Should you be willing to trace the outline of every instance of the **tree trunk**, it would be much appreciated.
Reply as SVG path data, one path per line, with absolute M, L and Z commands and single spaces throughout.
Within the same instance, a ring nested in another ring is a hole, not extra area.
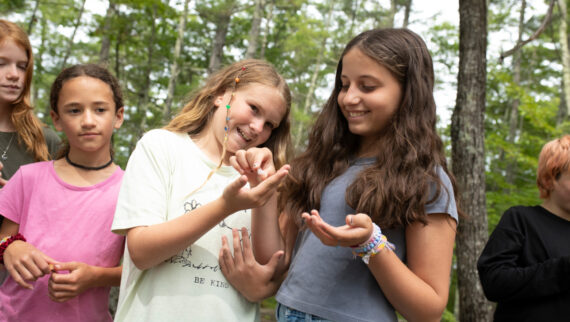
M 302 114 L 308 114 L 313 101 L 313 97 L 316 87 L 318 75 L 321 67 L 321 64 L 325 50 L 326 44 L 328 37 L 325 36 L 322 40 L 318 53 L 311 78 L 310 86 L 309 86 L 303 107 Z M 302 142 L 302 138 L 304 137 L 303 133 L 306 127 L 305 122 L 298 122 L 298 124 L 294 136 L 295 139 L 293 147 L 300 147 Z M 324 26 L 324 31 L 328 31 L 334 7 L 335 0 L 329 0 L 328 6 L 329 6 L 327 15 L 325 19 Z
M 40 1 L 38 0 L 36 0 L 32 14 L 28 25 L 27 32 L 28 36 L 31 36 L 32 34 L 34 24 L 38 18 L 37 18 L 36 14 L 39 7 Z
M 514 144 L 516 140 L 519 120 L 518 111 L 520 104 L 520 100 L 517 95 L 511 103 L 511 107 L 509 115 L 509 131 L 507 141 L 511 146 L 515 146 Z M 520 87 L 521 75 L 521 51 L 519 50 L 513 54 L 513 83 L 516 87 Z M 524 30 L 524 26 L 526 6 L 526 0 L 522 0 L 519 18 L 518 35 L 517 43 L 521 43 Z M 508 161 L 510 166 L 506 167 L 506 173 L 505 177 L 507 182 L 513 185 L 517 166 L 516 157 Z
M 564 93 L 566 104 L 567 114 L 570 115 L 570 106 L 569 102 L 570 94 L 570 53 L 568 45 L 567 24 L 568 15 L 567 14 L 566 0 L 558 0 L 559 9 L 561 14 L 560 24 L 559 31 L 559 36 L 561 44 L 562 59 L 563 67 L 564 89 Z
M 249 33 L 248 42 L 248 46 L 245 57 L 247 59 L 255 58 L 255 56 L 257 49 L 258 40 L 260 33 L 261 15 L 265 2 L 266 1 L 260 0 L 255 0 L 255 7 L 253 16 L 252 21 L 252 25 Z
M 133 149 L 137 142 L 144 133 L 146 129 L 147 113 L 149 107 L 150 101 L 149 93 L 151 85 L 151 79 L 150 77 L 152 69 L 153 57 L 156 34 L 156 27 L 157 5 L 153 3 L 151 15 L 151 33 L 147 43 L 147 62 L 145 68 L 144 79 L 143 84 L 139 92 L 139 100 L 137 104 L 140 108 L 139 112 L 141 117 L 138 127 L 136 129 L 136 135 L 132 135 L 131 145 Z
M 176 85 L 176 80 L 180 71 L 178 63 L 179 61 L 183 43 L 184 36 L 184 32 L 186 24 L 188 13 L 188 7 L 190 0 L 184 0 L 184 7 L 182 15 L 180 17 L 178 28 L 178 35 L 176 40 L 173 61 L 171 67 L 171 73 L 168 85 L 166 101 L 165 101 L 163 118 L 165 122 L 169 121 L 172 113 L 171 108 L 174 96 L 175 89 Z
M 459 321 L 466 322 L 491 321 L 491 308 L 483 293 L 476 268 L 476 262 L 488 238 L 486 208 L 484 154 L 484 126 L 486 67 L 487 20 L 487 8 L 486 1 L 476 0 L 459 0 L 460 22 L 460 52 L 456 106 L 453 112 L 451 128 L 452 150 L 452 168 L 457 180 L 460 191 L 460 207 L 470 217 L 459 221 L 456 252 L 458 265 L 458 285 L 460 306 Z
M 66 67 L 67 65 L 67 61 L 69 57 L 71 54 L 72 46 L 73 48 L 74 39 L 78 29 L 81 22 L 82 15 L 84 11 L 86 0 L 83 0 L 81 6 L 81 7 L 75 21 L 73 33 L 69 39 L 65 55 L 60 67 L 62 69 Z
M 225 8 L 219 12 L 214 13 L 215 21 L 211 21 L 217 26 L 216 30 L 214 40 L 212 44 L 212 51 L 209 64 L 208 71 L 208 75 L 219 69 L 222 63 L 223 50 L 225 43 L 231 17 L 234 11 L 235 2 L 229 0 Z
M 273 11 L 275 3 L 275 0 L 270 0 L 268 9 L 267 9 L 265 30 L 260 48 L 260 53 L 259 57 L 264 59 L 265 55 L 265 52 L 268 40 L 268 37 L 273 17 Z
M 405 7 L 404 19 L 402 28 L 407 28 L 409 23 L 409 19 L 410 13 L 411 12 L 412 0 L 407 0 L 404 5 Z
M 111 20 L 113 15 L 115 11 L 115 5 L 113 0 L 109 0 L 109 5 L 105 17 L 103 26 L 102 33 L 101 47 L 99 57 L 99 64 L 104 66 L 108 66 L 109 60 L 110 44 L 111 24 Z

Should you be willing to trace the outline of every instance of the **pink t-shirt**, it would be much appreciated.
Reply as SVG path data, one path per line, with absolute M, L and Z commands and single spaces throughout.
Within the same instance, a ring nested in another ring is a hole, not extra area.
M 53 167 L 53 161 L 47 161 L 22 166 L 0 192 L 0 214 L 19 224 L 19 232 L 24 235 L 28 242 L 52 258 L 61 262 L 77 261 L 100 267 L 114 267 L 118 265 L 123 251 L 124 237 L 111 233 L 111 227 L 123 173 L 119 167 L 107 180 L 89 187 L 77 187 L 66 183 L 58 177 Z M 92 288 L 77 297 L 63 303 L 54 302 L 49 297 L 48 288 L 49 274 L 33 282 L 33 291 L 20 286 L 9 276 L 0 287 L 0 321 L 112 321 L 108 310 L 109 287 Z

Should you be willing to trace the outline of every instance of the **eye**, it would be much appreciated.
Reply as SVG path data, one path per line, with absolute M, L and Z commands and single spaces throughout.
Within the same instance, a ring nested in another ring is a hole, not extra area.
M 67 110 L 67 113 L 72 114 L 78 114 L 80 113 L 80 109 L 78 108 L 71 108 Z
M 96 110 L 97 113 L 104 113 L 107 109 L 104 107 L 97 107 Z
M 340 88 L 342 92 L 343 91 L 347 91 L 350 85 L 351 84 L 346 84 L 342 83 Z
M 275 128 L 274 124 L 270 123 L 271 122 L 266 122 L 265 125 L 268 129 L 273 130 Z
M 360 86 L 362 91 L 365 92 L 371 92 L 375 90 L 376 88 L 376 86 L 372 85 L 366 85 L 364 84 Z
M 21 70 L 25 71 L 27 67 L 27 64 L 18 64 L 17 67 Z
M 259 111 L 258 107 L 254 105 L 250 105 L 250 109 L 255 113 L 257 113 Z

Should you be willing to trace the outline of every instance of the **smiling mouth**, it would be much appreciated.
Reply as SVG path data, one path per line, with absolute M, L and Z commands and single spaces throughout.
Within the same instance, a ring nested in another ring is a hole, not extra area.
M 252 139 L 249 137 L 238 127 L 237 130 L 238 134 L 247 142 L 251 141 Z
M 368 112 L 362 111 L 354 111 L 350 112 L 349 110 L 348 115 L 351 117 L 356 117 L 361 116 L 367 113 Z

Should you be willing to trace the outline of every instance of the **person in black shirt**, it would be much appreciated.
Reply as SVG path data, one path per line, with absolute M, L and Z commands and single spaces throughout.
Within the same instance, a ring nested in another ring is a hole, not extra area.
M 548 142 L 540 152 L 537 175 L 537 183 L 543 203 L 539 206 L 516 206 L 507 210 L 491 235 L 477 263 L 480 280 L 486 297 L 497 304 L 494 316 L 494 321 L 569 321 L 570 317 L 570 135 L 566 135 L 561 138 Z

